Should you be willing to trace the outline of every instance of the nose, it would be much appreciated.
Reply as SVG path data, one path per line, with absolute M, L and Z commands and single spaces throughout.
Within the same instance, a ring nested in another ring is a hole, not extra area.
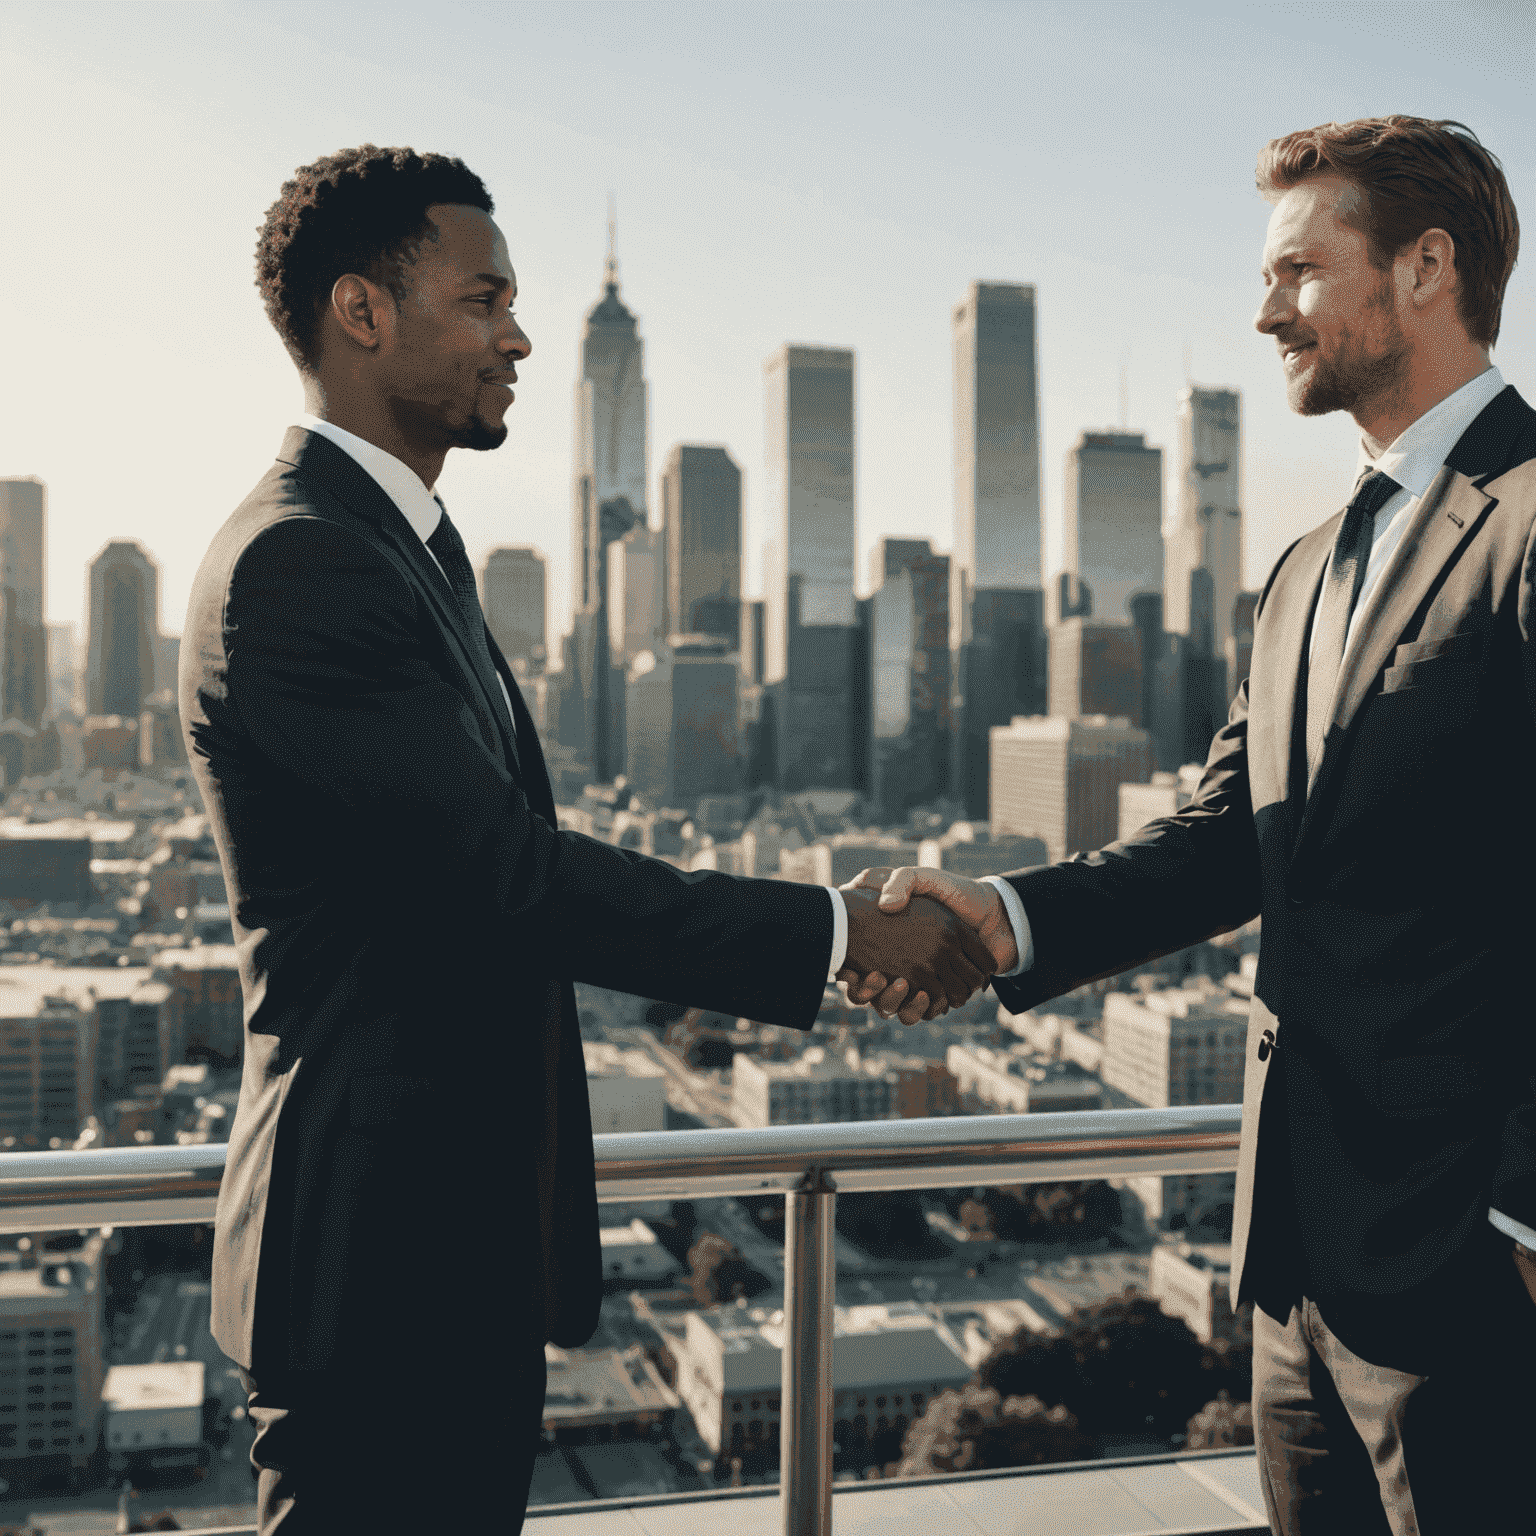
M 532 346 L 531 341 L 515 318 L 509 314 L 505 331 L 498 337 L 497 346 L 500 351 L 518 361 L 524 360 L 531 354 Z
M 1262 334 L 1273 335 L 1291 318 L 1291 305 L 1278 281 L 1267 289 L 1254 318 L 1255 329 Z

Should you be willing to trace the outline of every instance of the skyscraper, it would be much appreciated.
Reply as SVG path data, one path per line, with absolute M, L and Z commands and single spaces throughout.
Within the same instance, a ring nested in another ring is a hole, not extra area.
M 1143 433 L 1122 431 L 1084 432 L 1065 456 L 1061 570 L 1053 590 L 1052 620 L 1080 615 L 1101 623 L 1132 623 L 1131 600 L 1137 594 L 1163 591 L 1162 490 L 1162 449 L 1146 446 Z
M 647 443 L 647 388 L 643 373 L 643 348 L 635 317 L 619 298 L 618 268 L 610 222 L 610 245 L 602 298 L 585 319 L 576 385 L 573 496 L 573 624 L 561 713 L 562 739 L 589 762 L 597 779 L 612 778 L 621 745 L 611 739 L 611 687 L 607 611 L 609 545 L 646 519 Z
M 3 646 L 3 666 L 0 670 L 0 718 L 18 718 L 36 729 L 49 702 L 47 639 L 43 619 L 46 547 L 46 486 L 36 477 L 0 479 L 0 642 Z
M 739 632 L 742 548 L 742 473 L 724 447 L 678 444 L 669 453 L 661 480 L 662 514 L 666 548 L 667 628 L 673 633 L 713 633 L 734 642 Z
M 1241 586 L 1242 540 L 1240 459 L 1241 397 L 1236 390 L 1190 386 L 1179 395 L 1179 486 L 1175 517 L 1165 543 L 1164 627 L 1173 641 L 1165 664 L 1177 672 L 1162 689 L 1176 718 L 1167 730 L 1183 761 L 1203 759 L 1212 735 L 1224 720 L 1230 692 L 1227 676 L 1228 646 L 1236 647 L 1235 608 Z
M 614 543 L 609 552 L 608 634 L 613 667 L 623 669 L 641 651 L 655 649 L 667 636 L 665 603 L 666 581 L 664 532 L 641 523 Z
M 953 310 L 955 498 L 952 579 L 964 600 L 977 589 L 1030 589 L 1042 585 L 1040 479 L 1035 288 L 1029 284 L 972 282 L 966 297 Z M 963 600 L 950 611 L 954 643 L 963 642 L 970 611 Z
M 987 816 L 991 727 L 1045 709 L 1046 657 L 1043 627 L 1036 292 L 1032 284 L 974 282 L 953 314 L 954 418 L 954 549 L 950 578 L 951 677 L 953 733 L 952 790 L 974 820 Z
M 156 640 L 158 633 L 158 565 L 135 540 L 110 540 L 88 566 L 88 639 L 85 688 L 86 713 L 92 715 L 118 715 L 137 721 L 144 699 L 156 689 Z
M 951 748 L 949 724 L 949 557 L 934 555 L 928 540 L 884 539 L 874 552 L 872 575 L 880 581 L 870 600 L 871 716 L 870 792 L 887 820 L 900 820 L 908 810 L 948 793 Z
M 855 525 L 854 468 L 854 356 L 849 350 L 785 345 L 765 363 L 768 545 L 765 561 L 764 705 L 772 707 L 780 788 L 850 787 L 855 773 L 850 715 L 858 637 L 853 588 Z
M 508 662 L 521 658 L 529 664 L 530 673 L 542 671 L 546 655 L 547 570 L 544 555 L 533 547 L 502 547 L 491 550 L 480 577 L 487 624 Z

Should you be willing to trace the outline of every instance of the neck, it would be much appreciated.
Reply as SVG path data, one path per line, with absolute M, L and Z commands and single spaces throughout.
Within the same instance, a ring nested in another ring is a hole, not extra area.
M 403 432 L 386 402 L 369 397 L 359 397 L 311 374 L 304 378 L 305 408 L 309 414 L 351 433 L 396 458 L 417 474 L 428 491 L 432 490 L 441 473 L 446 456 L 447 447 L 425 450 L 411 442 Z
M 1351 413 L 1361 430 L 1366 449 L 1375 459 L 1408 428 L 1434 407 L 1491 367 L 1489 350 L 1462 335 L 1459 344 L 1447 344 L 1442 336 L 1420 346 L 1406 361 L 1402 377 L 1371 400 L 1357 403 Z

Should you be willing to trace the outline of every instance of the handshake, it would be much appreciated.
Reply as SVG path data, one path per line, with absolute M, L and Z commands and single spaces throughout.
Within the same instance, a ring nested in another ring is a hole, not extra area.
M 844 966 L 837 974 L 855 1003 L 871 1003 L 882 1018 L 898 1016 L 906 1025 L 933 1019 L 966 1002 L 995 972 L 1013 970 L 1019 959 L 1015 938 L 1001 897 L 994 886 L 932 868 L 868 868 L 840 888 L 848 909 L 848 943 Z

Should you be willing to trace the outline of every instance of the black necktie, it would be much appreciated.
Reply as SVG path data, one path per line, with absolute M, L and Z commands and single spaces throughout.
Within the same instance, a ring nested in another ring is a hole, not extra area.
M 502 687 L 485 639 L 485 623 L 474 576 L 461 538 L 444 508 L 436 528 L 426 542 L 428 548 L 436 557 L 459 603 L 472 643 L 472 652 L 482 682 L 493 701 L 502 699 Z M 514 721 L 509 725 L 508 737 L 515 743 L 516 729 Z M 516 762 L 515 744 L 512 751 Z
M 1363 585 L 1372 544 L 1376 514 L 1401 487 L 1387 475 L 1373 469 L 1363 476 L 1342 518 L 1333 549 L 1331 566 L 1314 617 L 1314 638 L 1309 663 L 1306 702 L 1306 741 L 1309 778 L 1314 775 L 1321 758 L 1351 616 Z

